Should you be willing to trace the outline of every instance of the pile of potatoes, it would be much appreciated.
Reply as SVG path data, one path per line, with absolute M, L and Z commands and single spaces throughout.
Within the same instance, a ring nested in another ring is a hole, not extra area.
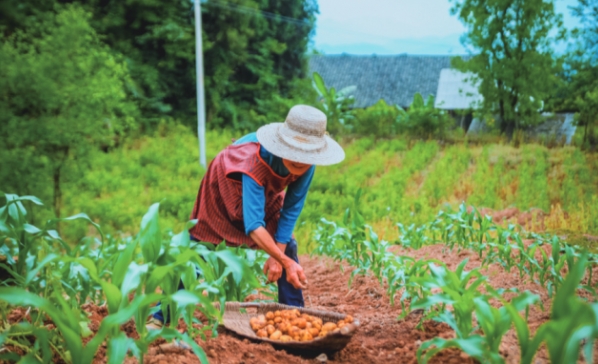
M 284 310 L 267 312 L 265 315 L 261 314 L 250 319 L 251 328 L 255 331 L 258 337 L 284 342 L 295 341 L 309 341 L 321 338 L 325 336 L 329 333 L 338 332 L 344 326 L 353 322 L 353 318 L 349 315 L 343 320 L 338 321 L 337 323 L 331 322 L 324 323 L 322 319 L 300 312 L 296 309 Z

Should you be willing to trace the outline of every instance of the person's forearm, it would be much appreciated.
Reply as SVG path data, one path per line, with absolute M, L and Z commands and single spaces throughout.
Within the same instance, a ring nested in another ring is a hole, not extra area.
M 284 268 L 288 262 L 292 260 L 285 255 L 284 251 L 286 248 L 285 244 L 276 243 L 272 237 L 264 227 L 260 227 L 253 231 L 249 234 L 253 241 L 263 250 L 274 259 L 280 263 Z

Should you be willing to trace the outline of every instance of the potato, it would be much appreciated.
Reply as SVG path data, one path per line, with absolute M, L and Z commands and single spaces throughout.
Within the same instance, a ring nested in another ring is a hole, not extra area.
M 296 336 L 300 335 L 300 333 L 301 329 L 300 329 L 296 326 L 290 326 L 288 330 L 289 336 L 294 337 L 292 336 L 298 335 Z
M 272 311 L 250 318 L 250 325 L 258 337 L 264 337 L 283 342 L 294 341 L 310 341 L 316 339 L 320 339 L 331 333 L 341 332 L 341 328 L 353 322 L 354 319 L 348 315 L 344 319 L 337 322 L 328 322 L 324 323 L 322 319 L 305 313 L 302 313 L 297 309 Z
M 277 330 L 271 334 L 270 337 L 271 340 L 279 340 L 282 336 L 282 332 L 278 330 Z
M 334 330 L 338 327 L 337 326 L 335 323 L 329 322 L 327 323 L 326 323 L 322 326 L 322 330 L 328 331 L 329 332 Z
M 298 318 L 295 326 L 299 327 L 301 329 L 305 329 L 307 324 L 306 320 L 303 318 Z
M 301 341 L 312 341 L 313 339 L 312 335 L 307 331 L 305 331 L 301 337 Z

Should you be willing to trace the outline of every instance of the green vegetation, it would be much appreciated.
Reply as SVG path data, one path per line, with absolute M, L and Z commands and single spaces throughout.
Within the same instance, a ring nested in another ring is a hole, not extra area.
M 449 127 L 453 121 L 444 110 L 436 109 L 434 96 L 430 95 L 425 101 L 420 93 L 416 93 L 407 111 L 397 106 L 399 111 L 397 119 L 397 129 L 414 137 L 433 138 L 440 138 L 444 137 Z
M 468 34 L 464 41 L 476 53 L 470 59 L 454 58 L 453 66 L 462 71 L 472 73 L 470 81 L 479 83 L 479 91 L 483 98 L 480 114 L 492 119 L 492 115 L 498 115 L 501 132 L 512 136 L 513 131 L 539 122 L 541 117 L 539 111 L 544 109 L 544 103 L 552 94 L 558 83 L 557 73 L 561 66 L 560 61 L 554 53 L 553 44 L 566 36 L 562 29 L 562 15 L 555 13 L 553 0 L 535 0 L 523 2 L 514 0 L 495 0 L 491 1 L 473 0 L 453 0 L 454 6 L 451 11 L 456 14 L 468 29 Z
M 466 272 L 467 259 L 463 260 L 455 270 L 451 270 L 441 261 L 434 259 L 416 261 L 410 257 L 398 255 L 388 251 L 390 244 L 377 236 L 358 211 L 354 210 L 347 214 L 342 224 L 322 219 L 316 233 L 317 245 L 313 253 L 328 255 L 338 261 L 345 261 L 354 268 L 351 276 L 373 274 L 386 289 L 392 304 L 397 293 L 401 292 L 402 318 L 414 310 L 424 309 L 421 321 L 431 319 L 448 324 L 456 333 L 456 339 L 435 338 L 421 344 L 417 353 L 418 362 L 426 363 L 439 351 L 455 346 L 480 362 L 505 363 L 498 350 L 503 337 L 513 325 L 519 338 L 522 363 L 531 363 L 542 342 L 548 346 L 551 361 L 555 363 L 576 361 L 582 345 L 586 362 L 591 364 L 593 345 L 598 336 L 598 305 L 584 300 L 577 295 L 577 291 L 587 291 L 595 300 L 598 296 L 594 286 L 582 283 L 586 276 L 591 281 L 596 257 L 579 248 L 566 245 L 555 236 L 532 234 L 533 243 L 529 245 L 522 244 L 523 235 L 512 226 L 505 228 L 495 224 L 475 210 L 468 212 L 464 204 L 456 211 L 441 211 L 433 222 L 417 230 L 425 244 L 445 243 L 449 249 L 470 249 L 483 258 L 482 265 Z M 508 271 L 515 267 L 519 270 L 521 278 L 536 282 L 545 287 L 553 298 L 550 319 L 540 326 L 532 339 L 525 319 L 518 313 L 539 302 L 539 297 L 528 291 L 520 292 L 515 289 L 497 290 L 487 283 L 488 278 L 480 272 L 481 268 L 497 262 Z M 422 245 L 414 246 L 400 238 L 397 243 L 405 247 L 419 249 Z M 551 255 L 547 256 L 542 246 L 551 246 Z M 491 299 L 500 302 L 499 307 L 490 304 Z M 542 252 L 542 259 L 536 259 L 536 251 Z M 561 273 L 565 268 L 568 274 L 564 277 Z M 425 235 L 434 237 L 426 240 Z
M 163 235 L 159 218 L 159 204 L 152 205 L 141 221 L 140 231 L 135 237 L 121 241 L 104 236 L 102 230 L 83 213 L 61 220 L 66 221 L 81 219 L 92 224 L 99 234 L 99 238 L 85 238 L 83 243 L 73 248 L 63 241 L 54 228 L 59 220 L 50 220 L 42 229 L 30 224 L 24 200 L 40 206 L 42 202 L 31 196 L 6 195 L 6 204 L 0 207 L 0 224 L 1 254 L 8 260 L 0 266 L 10 276 L 0 289 L 1 344 L 16 347 L 24 351 L 24 360 L 37 363 L 49 363 L 54 353 L 67 363 L 91 363 L 100 345 L 106 339 L 108 347 L 108 362 L 122 363 L 129 350 L 142 362 L 150 343 L 159 338 L 181 340 L 190 346 L 202 363 L 207 363 L 206 355 L 192 338 L 198 336 L 206 339 L 206 330 L 215 336 L 217 324 L 222 319 L 222 312 L 211 302 L 219 302 L 224 309 L 224 302 L 232 300 L 240 301 L 266 284 L 261 268 L 265 260 L 264 254 L 247 249 L 229 249 L 223 244 L 216 247 L 190 241 L 188 229 L 192 224 L 187 223 L 179 234 L 167 236 Z M 159 301 L 173 318 L 183 317 L 189 328 L 183 335 L 175 328 L 165 327 L 151 333 L 145 328 L 146 319 Z M 89 302 L 107 306 L 109 315 L 103 319 L 95 337 L 84 344 L 84 339 L 90 336 L 89 320 L 82 306 Z M 30 307 L 31 321 L 12 325 L 8 321 L 9 306 Z M 119 327 L 130 319 L 134 320 L 139 339 L 134 340 L 126 337 Z M 209 319 L 205 326 L 194 318 L 194 311 L 200 311 Z M 1 353 L 0 359 L 19 360 L 17 353 Z M 50 331 L 45 325 L 46 314 L 57 328 Z M 185 290 L 176 290 L 181 279 Z M 200 282 L 196 277 L 196 268 L 203 278 Z M 28 340 L 32 334 L 35 338 L 35 346 Z M 162 293 L 156 293 L 159 287 Z
M 318 168 L 295 232 L 303 252 L 310 243 L 312 231 L 322 216 L 336 221 L 342 219 L 347 207 L 352 207 L 358 190 L 364 190 L 359 207 L 363 216 L 385 238 L 390 239 L 398 234 L 394 223 L 400 222 L 406 228 L 430 221 L 445 204 L 455 207 L 464 201 L 477 207 L 499 210 L 517 206 L 522 211 L 533 208 L 529 229 L 567 230 L 567 235 L 597 234 L 598 230 L 597 184 L 598 161 L 595 155 L 572 148 L 548 149 L 539 145 L 530 145 L 519 149 L 500 144 L 487 145 L 482 147 L 463 144 L 456 144 L 443 147 L 435 141 L 413 142 L 399 137 L 392 140 L 375 140 L 371 138 L 347 139 L 343 143 L 347 152 L 347 159 L 342 164 Z M 75 169 L 64 176 L 63 211 L 64 216 L 85 212 L 109 234 L 116 236 L 122 233 L 126 236 L 137 230 L 137 225 L 149 205 L 159 200 L 163 227 L 180 231 L 191 212 L 203 173 L 198 163 L 197 140 L 188 128 L 171 123 L 163 123 L 153 135 L 125 142 L 109 152 L 89 151 L 86 164 L 67 164 Z M 1 169 L 0 190 L 16 192 L 20 195 L 36 195 L 45 201 L 52 201 L 53 187 L 36 180 L 35 186 L 15 184 L 10 170 Z M 208 135 L 208 159 L 212 158 L 234 138 L 242 137 L 242 133 L 210 131 Z M 75 243 L 88 234 L 88 226 L 82 221 L 61 225 L 61 234 L 69 243 Z M 33 224 L 43 224 L 54 217 L 53 208 L 45 206 L 34 209 L 30 217 Z
M 85 160 L 90 152 L 102 147 L 107 148 L 114 144 L 114 140 L 134 127 L 134 119 L 137 114 L 136 105 L 127 99 L 124 86 L 129 80 L 124 61 L 113 55 L 89 24 L 89 15 L 77 7 L 70 6 L 35 23 L 26 32 L 18 31 L 0 45 L 0 88 L 1 92 L 0 103 L 0 142 L 3 146 L 0 157 L 3 161 L 2 177 L 6 184 L 38 191 L 43 184 L 53 184 L 52 198 L 55 217 L 61 217 L 62 197 L 62 185 L 67 164 L 75 160 Z
M 295 0 L 282 3 L 259 0 L 239 0 L 232 2 L 202 2 L 203 43 L 207 110 L 207 122 L 214 126 L 250 129 L 269 121 L 282 119 L 291 105 L 306 100 L 313 100 L 314 96 L 307 80 L 307 46 L 315 26 L 315 16 L 318 10 L 317 3 L 310 0 Z M 36 38 L 39 20 L 51 18 L 63 12 L 65 8 L 77 9 L 82 19 L 76 19 L 75 24 L 86 21 L 115 58 L 126 61 L 126 71 L 130 78 L 124 87 L 112 86 L 120 92 L 124 92 L 138 105 L 142 117 L 137 120 L 143 127 L 151 127 L 162 119 L 175 117 L 187 125 L 193 125 L 196 113 L 195 58 L 195 39 L 193 3 L 185 0 L 174 1 L 154 0 L 140 2 L 104 1 L 59 1 L 9 0 L 0 5 L 3 16 L 0 20 L 0 38 L 21 32 Z M 92 51 L 82 44 L 89 33 L 72 30 L 70 35 L 74 52 Z M 78 77 L 81 83 L 94 78 L 94 71 L 83 74 L 72 73 L 62 83 L 56 84 L 57 91 L 71 89 L 70 77 Z M 15 65 L 34 74 L 44 71 L 24 63 Z M 71 67 L 56 67 L 55 71 L 72 72 Z M 49 57 L 59 65 L 62 59 Z M 284 21 L 284 17 L 296 19 L 292 22 Z M 2 62 L 3 68 L 11 63 Z

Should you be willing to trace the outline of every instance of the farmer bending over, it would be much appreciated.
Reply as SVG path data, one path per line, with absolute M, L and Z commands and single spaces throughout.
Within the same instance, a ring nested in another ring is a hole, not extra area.
M 305 306 L 301 288 L 306 288 L 307 280 L 297 256 L 297 243 L 293 236 L 293 230 L 304 203 L 315 169 L 315 165 L 329 165 L 341 162 L 345 156 L 343 148 L 326 134 L 326 116 L 316 108 L 297 104 L 290 110 L 284 123 L 273 123 L 261 127 L 254 133 L 246 135 L 219 153 L 211 163 L 201 183 L 191 217 L 199 222 L 189 231 L 193 240 L 218 244 L 224 241 L 230 246 L 246 245 L 251 248 L 263 250 L 270 256 L 263 269 L 270 283 L 277 280 L 279 303 L 301 307 Z M 148 326 L 161 326 L 164 320 L 162 312 L 158 311 Z

